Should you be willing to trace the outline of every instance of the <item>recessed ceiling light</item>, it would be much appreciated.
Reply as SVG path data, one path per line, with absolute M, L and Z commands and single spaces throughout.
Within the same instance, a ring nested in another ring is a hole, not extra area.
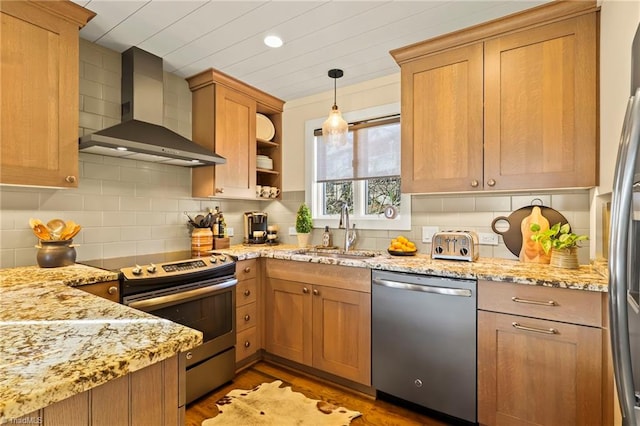
M 273 35 L 269 35 L 264 38 L 264 42 L 268 47 L 277 48 L 282 46 L 283 42 L 281 38 L 277 36 Z

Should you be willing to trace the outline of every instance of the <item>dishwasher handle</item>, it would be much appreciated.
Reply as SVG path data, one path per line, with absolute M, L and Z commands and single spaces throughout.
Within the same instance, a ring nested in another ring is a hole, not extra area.
M 450 296 L 467 297 L 472 297 L 472 290 L 457 288 L 422 285 L 413 284 L 383 279 L 375 278 L 371 281 L 377 285 L 397 289 L 430 293 Z

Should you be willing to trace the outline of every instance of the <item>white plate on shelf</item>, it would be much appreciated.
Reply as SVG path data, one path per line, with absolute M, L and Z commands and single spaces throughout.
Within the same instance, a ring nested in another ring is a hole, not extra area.
M 273 124 L 270 119 L 266 116 L 260 113 L 256 113 L 256 138 L 265 141 L 271 141 L 275 135 L 275 128 Z

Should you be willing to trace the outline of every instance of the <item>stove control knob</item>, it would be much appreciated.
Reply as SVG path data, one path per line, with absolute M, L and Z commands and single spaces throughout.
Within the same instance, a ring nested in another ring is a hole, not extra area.
M 146 268 L 149 273 L 155 273 L 157 269 L 156 265 L 152 263 Z
M 135 275 L 141 275 L 142 273 L 142 269 L 139 265 L 135 264 L 137 265 L 133 268 L 132 269 L 132 273 Z
M 217 263 L 217 259 L 218 261 L 217 257 L 213 256 L 211 256 L 210 261 L 213 264 Z
M 227 260 L 227 256 L 226 255 L 222 255 L 219 257 L 221 262 L 225 262 Z

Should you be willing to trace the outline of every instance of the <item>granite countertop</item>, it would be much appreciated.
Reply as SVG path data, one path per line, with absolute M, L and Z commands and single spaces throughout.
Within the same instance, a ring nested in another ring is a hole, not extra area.
M 82 265 L 57 268 L 22 267 L 0 270 L 0 383 L 0 423 L 26 414 L 173 356 L 179 352 L 191 349 L 202 343 L 202 333 L 164 319 L 147 314 L 71 287 L 116 279 L 118 274 Z
M 327 264 L 332 264 L 399 272 L 427 274 L 456 278 L 476 279 L 582 290 L 600 292 L 608 292 L 608 280 L 606 276 L 606 265 L 600 261 L 590 265 L 581 265 L 579 269 L 570 269 L 558 268 L 543 264 L 522 263 L 516 260 L 493 258 L 480 258 L 474 262 L 432 259 L 430 255 L 418 253 L 414 256 L 392 256 L 385 252 L 360 250 L 354 252 L 376 254 L 372 257 L 359 259 L 339 259 L 318 255 L 301 254 L 301 249 L 295 245 L 257 246 L 234 245 L 229 248 L 214 251 L 232 256 L 238 260 L 242 260 L 261 257 Z

